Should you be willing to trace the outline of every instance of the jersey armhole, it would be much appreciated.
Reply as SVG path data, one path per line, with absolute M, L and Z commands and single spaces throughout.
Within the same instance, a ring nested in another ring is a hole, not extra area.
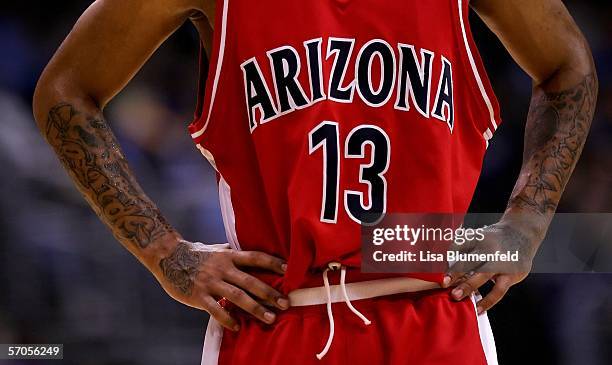
M 215 9 L 215 28 L 212 34 L 212 48 L 210 52 L 210 57 L 207 57 L 202 40 L 200 42 L 200 72 L 198 84 L 198 93 L 195 112 L 194 119 L 188 127 L 188 131 L 196 144 L 202 142 L 204 133 L 209 124 L 214 104 L 222 68 L 225 49 L 225 43 L 227 23 L 227 13 L 229 0 L 216 0 L 217 5 Z
M 469 20 L 469 14 L 470 10 L 469 3 L 470 0 L 458 0 L 458 6 L 461 36 L 463 43 L 463 48 L 467 56 L 473 79 L 475 83 L 476 94 L 480 95 L 479 102 L 481 100 L 486 118 L 485 123 L 480 123 L 483 137 L 487 147 L 495 132 L 501 123 L 501 116 L 499 104 L 488 76 L 481 57 L 473 37 Z

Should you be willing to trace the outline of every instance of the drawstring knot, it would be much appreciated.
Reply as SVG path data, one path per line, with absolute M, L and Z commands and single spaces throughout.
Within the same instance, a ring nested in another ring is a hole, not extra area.
M 365 325 L 370 325 L 371 321 L 360 312 L 352 305 L 347 292 L 345 283 L 346 277 L 346 267 L 336 262 L 331 262 L 323 272 L 323 280 L 327 298 L 327 311 L 330 327 L 328 339 L 324 348 L 320 353 L 316 355 L 317 359 L 321 360 L 328 352 L 332 344 L 335 332 L 335 328 L 332 307 L 331 292 L 328 275 L 328 271 L 336 271 L 340 268 L 340 287 L 346 304 L 349 309 L 363 321 Z

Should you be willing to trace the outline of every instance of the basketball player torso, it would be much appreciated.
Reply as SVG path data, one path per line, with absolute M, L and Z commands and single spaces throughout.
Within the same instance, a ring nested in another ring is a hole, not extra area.
M 289 269 L 284 278 L 262 277 L 285 292 L 310 285 L 311 274 L 335 260 L 351 267 L 360 267 L 360 224 L 373 222 L 385 214 L 415 212 L 465 212 L 470 203 L 488 143 L 499 122 L 498 106 L 474 44 L 468 22 L 467 0 L 375 0 L 275 1 L 217 0 L 214 32 L 206 81 L 202 86 L 196 118 L 189 128 L 198 148 L 218 172 L 220 202 L 228 239 L 235 249 L 264 251 L 288 259 Z M 425 280 L 440 280 L 438 275 L 424 275 Z

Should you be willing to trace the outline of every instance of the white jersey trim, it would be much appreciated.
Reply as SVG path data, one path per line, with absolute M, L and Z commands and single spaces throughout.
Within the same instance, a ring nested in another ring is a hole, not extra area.
M 207 115 L 206 121 L 203 127 L 199 130 L 191 134 L 192 138 L 197 138 L 201 136 L 204 132 L 209 124 L 216 95 L 219 80 L 223 62 L 225 48 L 226 38 L 227 21 L 228 7 L 229 0 L 224 0 L 221 28 L 220 38 L 220 42 L 215 73 Z
M 211 316 L 209 319 L 207 327 L 204 341 L 202 357 L 201 361 L 201 365 L 217 365 L 219 360 L 219 356 L 222 338 L 223 336 L 223 328 L 218 321 L 217 321 Z
M 495 114 L 493 106 L 490 98 L 487 93 L 474 59 L 469 43 L 467 36 L 464 18 L 463 13 L 463 0 L 458 0 L 458 8 L 459 12 L 460 22 L 464 43 L 472 70 L 483 99 L 486 105 L 490 115 L 490 122 L 493 127 L 494 132 L 498 128 L 498 124 L 495 119 Z M 487 141 L 487 147 L 488 145 L 488 139 Z
M 479 316 L 476 310 L 476 302 L 483 298 L 478 294 L 474 294 L 476 295 L 472 295 L 471 299 L 473 303 L 478 325 L 478 327 L 481 343 L 482 348 L 488 365 L 498 365 L 497 355 L 495 342 L 493 334 L 488 317 L 486 312 L 480 315 Z
M 231 188 L 224 178 L 221 176 L 218 184 L 220 207 L 227 239 L 229 244 L 213 245 L 209 247 L 220 248 L 231 248 L 235 250 L 241 250 L 235 227 L 235 216 L 231 199 Z M 217 365 L 223 334 L 223 326 L 210 315 L 205 335 L 201 365 Z M 197 146 L 202 154 L 217 171 L 219 174 L 214 157 L 211 152 L 207 150 L 198 144 Z
M 233 249 L 237 250 L 241 250 L 241 248 L 237 237 L 237 233 L 235 227 L 235 215 L 231 199 L 231 189 L 229 185 L 222 176 L 219 182 L 219 198 L 222 216 L 226 233 L 227 238 L 230 245 Z
M 199 144 L 195 145 L 221 177 L 218 184 L 218 190 L 220 207 L 227 239 L 231 247 L 236 250 L 241 250 L 240 244 L 239 244 L 235 227 L 235 215 L 231 198 L 231 189 L 229 185 L 218 170 L 215 159 L 211 152 L 203 147 Z

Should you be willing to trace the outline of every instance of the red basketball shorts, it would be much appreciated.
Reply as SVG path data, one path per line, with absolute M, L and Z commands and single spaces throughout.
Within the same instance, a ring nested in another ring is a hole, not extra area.
M 440 289 L 379 296 L 367 299 L 345 301 L 336 299 L 331 305 L 332 321 L 326 303 L 293 307 L 286 311 L 278 313 L 276 322 L 272 325 L 264 324 L 241 311 L 231 311 L 242 327 L 238 332 L 224 331 L 214 319 L 210 320 L 205 341 L 202 365 L 378 365 L 497 365 L 494 341 L 486 314 L 477 316 L 475 308 L 475 298 L 468 298 L 460 302 L 452 301 L 448 290 Z M 315 356 L 322 353 L 329 341 L 328 351 L 319 359 Z M 333 321 L 334 333 L 330 342 L 330 329 Z M 366 326 L 364 319 L 371 324 Z

